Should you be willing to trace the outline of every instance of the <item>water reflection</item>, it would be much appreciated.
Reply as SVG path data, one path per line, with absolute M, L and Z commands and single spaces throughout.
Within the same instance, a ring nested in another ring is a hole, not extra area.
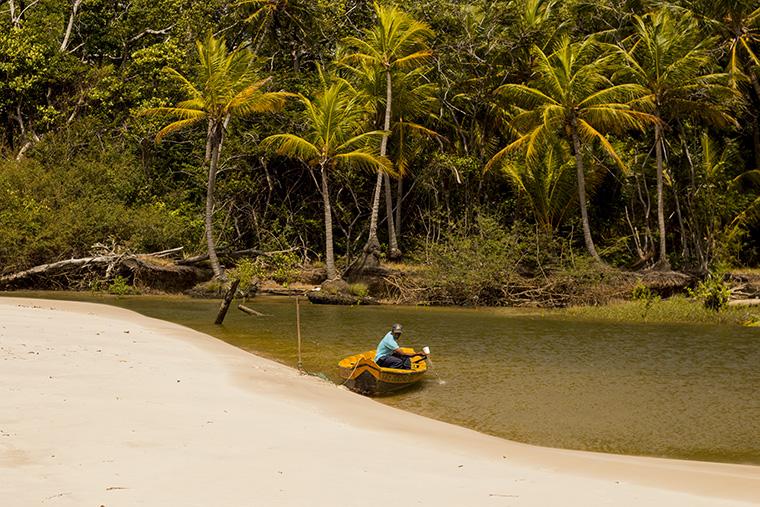
M 422 389 L 380 400 L 392 405 L 510 439 L 541 445 L 619 453 L 760 464 L 760 335 L 757 330 L 725 326 L 597 323 L 562 320 L 539 313 L 521 314 L 509 311 L 398 307 L 334 307 L 301 304 L 303 363 L 307 370 L 338 380 L 336 362 L 343 356 L 373 348 L 394 321 L 404 324 L 402 346 L 431 347 L 435 370 L 444 383 L 430 375 Z M 250 317 L 232 308 L 222 328 L 212 324 L 218 302 L 170 297 L 142 297 L 110 298 L 76 295 L 77 299 L 95 300 L 129 308 L 150 316 L 177 322 L 213 335 L 238 346 L 295 367 L 297 361 L 294 300 L 287 298 L 259 298 L 249 304 L 269 317 Z M 71 299 L 72 295 L 43 294 L 39 297 L 63 297 Z

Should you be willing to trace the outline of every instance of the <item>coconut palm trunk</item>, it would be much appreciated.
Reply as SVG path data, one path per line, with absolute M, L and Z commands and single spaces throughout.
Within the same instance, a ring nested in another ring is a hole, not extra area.
M 753 141 L 755 164 L 760 168 L 760 115 L 756 112 L 754 116 Z M 751 81 L 757 100 L 760 101 L 760 81 L 754 71 L 750 72 Z
M 392 194 L 390 178 L 387 172 L 383 172 L 386 198 L 386 212 L 388 225 L 389 245 L 389 258 L 396 259 L 400 257 L 401 253 L 398 247 L 397 239 L 394 221 L 392 201 Z M 386 105 L 384 127 L 385 133 L 381 147 L 381 156 L 386 156 L 387 148 L 387 143 L 390 131 L 391 124 L 392 86 L 392 78 L 390 69 L 386 69 Z
M 664 178 L 663 155 L 663 139 L 661 122 L 655 125 L 655 144 L 657 172 L 657 196 L 658 226 L 660 239 L 659 244 L 659 258 L 657 262 L 657 269 L 670 270 L 670 265 L 667 256 L 665 219 L 664 210 Z
M 400 242 L 401 234 L 401 216 L 402 218 L 401 209 L 403 193 L 403 179 L 399 173 L 397 183 L 396 205 L 395 212 L 395 223 L 394 223 L 396 235 L 397 242 Z
M 372 266 L 377 266 L 379 263 L 378 253 L 380 249 L 380 245 L 377 233 L 380 199 L 383 182 L 383 174 L 378 170 L 376 177 L 376 183 L 373 195 L 372 206 L 369 231 L 368 240 L 364 248 L 364 257 L 363 266 L 367 267 Z
M 208 171 L 205 219 L 205 233 L 209 258 L 215 278 L 223 278 L 224 274 L 217 256 L 213 231 L 214 195 L 221 151 L 226 130 L 232 117 L 280 110 L 291 94 L 284 92 L 263 92 L 271 77 L 260 79 L 253 57 L 249 50 L 242 47 L 229 53 L 224 38 L 218 39 L 211 34 L 203 41 L 197 41 L 198 60 L 196 66 L 197 77 L 192 81 L 176 70 L 167 66 L 164 70 L 179 84 L 189 97 L 172 107 L 147 108 L 140 111 L 140 115 L 157 115 L 174 117 L 174 121 L 163 127 L 155 136 L 158 143 L 169 134 L 203 122 L 207 127 L 207 133 L 204 163 L 208 163 Z
M 391 258 L 398 250 L 393 223 L 392 209 L 390 203 L 390 183 L 388 175 L 381 171 L 378 171 L 373 197 L 373 203 L 370 222 L 370 227 L 368 241 L 364 249 L 365 255 L 365 266 L 367 265 L 366 258 L 370 255 L 375 255 L 380 245 L 377 235 L 377 229 L 379 214 L 380 198 L 384 181 L 386 188 L 386 203 L 389 227 L 389 243 Z M 380 156 L 385 158 L 387 151 L 387 147 L 390 129 L 392 109 L 392 82 L 390 70 L 386 69 L 386 104 L 384 118 L 384 132 L 380 146 Z
M 328 280 L 336 280 L 338 276 L 335 265 L 333 239 L 333 233 L 331 209 L 331 204 L 329 196 L 329 192 L 327 170 L 327 160 L 322 160 L 320 164 L 321 180 L 321 185 L 323 200 L 325 227 L 326 255 L 326 271 Z
M 384 71 L 386 83 L 386 96 L 384 126 L 385 131 L 382 138 L 380 156 L 385 159 L 391 125 L 392 103 L 392 73 L 397 70 L 412 69 L 419 66 L 433 55 L 427 44 L 434 34 L 426 23 L 417 21 L 396 6 L 381 6 L 378 2 L 374 2 L 374 6 L 377 22 L 374 26 L 363 31 L 363 38 L 349 36 L 344 39 L 345 45 L 353 50 L 340 59 L 339 64 L 360 64 L 352 70 L 369 78 L 374 90 L 375 79 Z M 391 208 L 387 217 L 389 228 L 389 256 L 392 258 L 400 255 L 392 211 L 392 197 L 389 178 L 385 178 L 379 173 L 376 182 L 370 221 L 370 232 L 364 250 L 364 255 L 360 269 L 380 264 L 378 257 L 379 243 L 377 236 L 377 223 L 379 212 L 379 201 L 381 189 L 384 179 L 388 189 L 387 198 Z
M 576 161 L 578 193 L 584 239 L 589 254 L 599 263 L 603 263 L 595 248 L 591 234 L 586 201 L 585 174 L 585 169 L 582 155 L 580 139 L 578 132 L 577 121 L 574 117 L 571 122 L 571 133 Z
M 207 182 L 207 191 L 205 213 L 205 230 L 209 259 L 215 278 L 219 278 L 223 277 L 222 269 L 217 255 L 214 236 L 213 235 L 213 216 L 215 201 L 215 194 L 216 178 L 224 132 L 224 127 L 223 123 L 211 121 L 209 126 L 210 140 L 209 146 L 211 150 L 209 164 L 209 170 Z
M 398 238 L 395 223 L 395 219 L 393 211 L 393 204 L 391 182 L 389 175 L 384 172 L 384 181 L 386 201 L 386 214 L 388 218 L 389 251 L 389 259 L 399 259 L 401 256 L 401 252 L 398 246 Z

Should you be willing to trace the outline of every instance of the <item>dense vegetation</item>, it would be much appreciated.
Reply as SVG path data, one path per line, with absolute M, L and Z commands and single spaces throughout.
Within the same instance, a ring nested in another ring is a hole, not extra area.
M 353 266 L 402 257 L 431 266 L 426 276 L 442 285 L 453 284 L 445 299 L 460 303 L 487 286 L 509 283 L 510 278 L 580 269 L 585 277 L 596 265 L 705 271 L 716 265 L 757 265 L 760 158 L 760 6 L 756 0 L 510 0 L 415 0 L 400 7 L 361 0 L 136 0 L 130 3 L 101 0 L 9 0 L 0 6 L 0 276 L 52 260 L 86 255 L 95 243 L 116 244 L 137 252 L 184 246 L 187 252 L 210 252 L 213 266 L 216 248 L 302 249 L 306 258 L 325 261 L 331 278 Z

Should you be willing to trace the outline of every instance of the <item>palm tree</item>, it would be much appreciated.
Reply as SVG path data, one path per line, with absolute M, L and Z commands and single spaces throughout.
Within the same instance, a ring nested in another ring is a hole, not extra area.
M 750 106 L 750 114 L 755 122 L 753 126 L 755 161 L 756 166 L 760 166 L 760 116 L 757 112 L 760 104 L 760 8 L 756 0 L 683 0 L 683 4 L 698 16 L 719 39 L 728 59 L 726 68 L 732 88 L 739 90 L 749 85 L 754 91 L 755 97 L 754 101 L 747 95 L 748 104 L 754 102 L 755 106 Z
M 209 165 L 208 171 L 205 216 L 205 232 L 209 257 L 215 278 L 223 277 L 223 272 L 217 256 L 213 231 L 214 196 L 221 149 L 231 117 L 276 111 L 282 108 L 289 94 L 284 92 L 264 92 L 263 89 L 272 77 L 261 79 L 253 63 L 253 54 L 241 47 L 229 53 L 224 39 L 219 39 L 210 34 L 203 42 L 196 42 L 198 57 L 195 79 L 191 80 L 172 68 L 165 69 L 179 84 L 187 98 L 172 107 L 149 108 L 140 112 L 144 115 L 159 115 L 173 117 L 177 119 L 161 129 L 156 136 L 156 143 L 173 132 L 204 122 L 207 124 L 206 149 L 206 161 Z
M 645 95 L 645 90 L 638 84 L 614 84 L 608 76 L 616 68 L 617 58 L 612 52 L 601 53 L 603 47 L 590 38 L 582 42 L 572 44 L 566 36 L 555 45 L 553 53 L 547 55 L 539 47 L 533 46 L 535 80 L 529 84 L 506 84 L 497 89 L 498 93 L 517 104 L 510 126 L 517 132 L 517 139 L 498 152 L 486 165 L 486 170 L 501 162 L 505 156 L 515 151 L 524 149 L 527 160 L 536 159 L 555 134 L 562 136 L 571 144 L 575 160 L 578 194 L 585 244 L 590 255 L 598 262 L 602 263 L 593 243 L 589 222 L 586 201 L 585 166 L 583 156 L 583 145 L 595 142 L 625 171 L 626 166 L 606 136 L 605 132 L 619 132 L 629 129 L 642 129 L 644 123 L 656 121 L 651 115 L 632 109 L 630 101 Z
M 368 112 L 365 103 L 347 81 L 339 79 L 329 86 L 323 83 L 324 89 L 313 102 L 304 96 L 298 95 L 305 108 L 305 118 L 308 124 L 305 134 L 301 136 L 294 134 L 279 134 L 268 137 L 261 142 L 263 146 L 276 148 L 278 154 L 299 158 L 311 167 L 317 167 L 321 175 L 321 190 L 324 208 L 326 251 L 326 267 L 328 280 L 335 280 L 340 278 L 335 265 L 333 243 L 332 216 L 328 180 L 328 174 L 339 166 L 352 165 L 384 172 L 391 170 L 391 163 L 384 157 L 377 156 L 374 152 L 376 147 L 371 146 L 371 140 L 383 137 L 385 133 L 381 131 L 364 132 Z
M 385 177 L 386 212 L 387 216 L 394 215 L 393 226 L 396 245 L 400 245 L 401 210 L 403 187 L 403 182 L 413 158 L 421 152 L 425 139 L 434 138 L 443 139 L 437 132 L 417 122 L 423 119 L 432 119 L 440 106 L 438 100 L 438 86 L 428 80 L 429 66 L 420 66 L 406 72 L 398 71 L 392 76 L 393 100 L 391 115 L 391 127 L 386 154 L 393 163 L 397 181 L 395 215 L 390 185 Z M 364 66 L 360 69 L 352 68 L 352 72 L 358 77 L 361 92 L 370 102 L 369 107 L 376 109 L 376 98 L 380 89 L 385 89 L 385 71 L 378 72 L 375 68 Z M 383 121 L 384 111 L 380 115 L 378 123 Z
M 751 82 L 756 94 L 760 99 L 760 81 L 758 74 L 760 62 L 760 7 L 755 0 L 685 0 L 684 4 L 707 23 L 719 36 L 725 44 L 728 51 L 729 59 L 727 69 L 733 86 L 737 86 L 742 82 Z
M 254 52 L 258 54 L 266 39 L 276 42 L 277 47 L 288 47 L 294 71 L 298 73 L 300 66 L 300 59 L 304 43 L 311 28 L 310 24 L 317 18 L 317 6 L 315 2 L 308 0 L 240 0 L 236 5 L 250 9 L 250 14 L 245 18 L 246 23 L 256 24 L 255 32 L 253 36 Z
M 373 68 L 384 74 L 385 86 L 383 129 L 386 133 L 381 140 L 380 156 L 386 156 L 391 123 L 393 99 L 393 74 L 398 70 L 406 70 L 411 69 L 425 62 L 433 54 L 427 44 L 433 33 L 427 24 L 417 21 L 396 6 L 381 6 L 375 2 L 374 7 L 378 22 L 372 27 L 364 31 L 363 38 L 347 37 L 343 42 L 352 52 L 346 54 L 339 61 L 344 65 L 358 64 L 365 69 Z M 376 258 L 379 245 L 377 234 L 380 196 L 384 180 L 387 187 L 391 184 L 386 172 L 378 171 L 373 197 L 369 235 L 365 249 L 365 265 L 370 254 Z M 400 256 L 392 215 L 387 217 L 389 228 L 389 255 L 391 258 Z
M 668 270 L 670 266 L 667 256 L 664 202 L 664 161 L 665 131 L 669 120 L 676 118 L 695 117 L 712 124 L 723 125 L 734 122 L 723 110 L 721 103 L 731 98 L 731 90 L 721 83 L 726 75 L 707 73 L 714 63 L 711 54 L 715 41 L 701 34 L 694 19 L 687 14 L 674 18 L 668 9 L 664 8 L 642 17 L 634 16 L 635 33 L 623 43 L 629 48 L 625 54 L 629 66 L 622 72 L 631 75 L 632 80 L 647 90 L 647 95 L 640 100 L 650 108 L 658 121 L 654 122 L 654 131 L 657 172 L 657 201 L 659 236 L 659 257 L 657 263 L 658 268 Z
M 417 67 L 409 72 L 397 74 L 394 84 L 395 94 L 398 100 L 394 100 L 394 110 L 391 115 L 395 118 L 390 136 L 392 150 L 389 156 L 393 162 L 397 181 L 394 226 L 397 245 L 401 243 L 401 233 L 403 186 L 404 179 L 408 174 L 411 162 L 420 154 L 427 144 L 428 140 L 435 138 L 439 141 L 446 139 L 434 130 L 423 125 L 420 121 L 424 119 L 437 120 L 436 114 L 440 107 L 438 97 L 439 87 L 426 79 L 430 69 L 426 67 Z M 391 204 L 391 199 L 387 198 L 387 203 Z
M 542 149 L 539 157 L 509 157 L 504 159 L 501 169 L 519 193 L 527 198 L 536 221 L 547 234 L 551 234 L 561 223 L 574 203 L 575 184 L 576 178 L 572 170 L 573 165 L 570 147 L 564 139 L 554 136 Z

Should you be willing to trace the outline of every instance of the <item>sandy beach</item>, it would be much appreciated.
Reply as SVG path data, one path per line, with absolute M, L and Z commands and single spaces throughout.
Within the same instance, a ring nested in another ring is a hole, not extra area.
M 274 362 L 252 355 L 207 335 L 118 308 L 96 304 L 1 297 L 0 302 L 0 506 L 306 506 L 337 505 L 576 506 L 760 506 L 760 467 L 622 456 L 544 448 L 511 442 L 394 409 Z

